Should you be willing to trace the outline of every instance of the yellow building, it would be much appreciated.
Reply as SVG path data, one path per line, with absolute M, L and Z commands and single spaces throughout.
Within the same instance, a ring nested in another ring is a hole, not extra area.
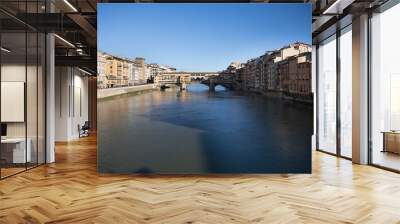
M 106 84 L 108 88 L 113 87 L 119 87 L 128 86 L 129 82 L 129 63 L 133 63 L 127 59 L 109 55 L 107 55 L 106 58 L 105 68 L 105 72 L 107 80 Z
M 97 88 L 107 88 L 108 81 L 106 73 L 106 68 L 108 61 L 107 63 L 106 56 L 108 56 L 104 53 L 99 51 L 98 53 L 97 51 L 97 69 L 98 73 L 97 80 Z

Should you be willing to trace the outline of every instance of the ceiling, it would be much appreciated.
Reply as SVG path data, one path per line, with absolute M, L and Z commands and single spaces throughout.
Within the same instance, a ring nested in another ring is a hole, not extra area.
M 97 13 L 96 8 L 98 3 L 156 2 L 156 3 L 179 2 L 189 2 L 181 0 L 46 0 L 0 0 L 0 22 L 2 33 L 9 33 L 3 38 L 9 38 L 15 41 L 17 46 L 22 34 L 17 34 L 28 30 L 34 32 L 53 32 L 57 34 L 55 41 L 56 65 L 63 65 L 78 66 L 96 75 L 97 45 Z M 347 14 L 365 10 L 366 8 L 381 4 L 388 0 L 249 0 L 201 0 L 195 2 L 256 2 L 279 3 L 312 3 L 313 7 L 313 37 L 318 35 Z
M 96 74 L 97 46 L 97 23 L 96 0 L 47 0 L 47 4 L 45 0 L 1 0 L 0 5 L 0 21 L 2 33 L 3 45 L 13 50 L 9 53 L 7 58 L 18 58 L 18 55 L 26 54 L 25 49 L 25 32 L 28 31 L 28 42 L 31 38 L 30 32 L 37 33 L 51 32 L 56 34 L 55 43 L 55 61 L 56 65 L 78 66 L 93 74 Z M 29 59 L 29 52 L 36 47 L 29 43 L 27 49 Z

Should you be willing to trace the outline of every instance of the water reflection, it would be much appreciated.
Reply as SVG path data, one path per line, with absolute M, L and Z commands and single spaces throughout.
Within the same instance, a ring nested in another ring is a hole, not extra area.
M 311 171 L 312 107 L 287 101 L 283 101 L 278 98 L 255 95 L 246 95 L 235 92 L 225 91 L 223 87 L 217 86 L 215 92 L 209 92 L 208 87 L 200 84 L 193 84 L 188 86 L 188 90 L 181 92 L 173 88 L 162 91 L 156 91 L 138 95 L 117 97 L 110 100 L 104 100 L 98 103 L 99 123 L 98 156 L 98 168 L 100 172 L 132 173 L 136 172 L 147 173 L 267 173 L 299 173 Z

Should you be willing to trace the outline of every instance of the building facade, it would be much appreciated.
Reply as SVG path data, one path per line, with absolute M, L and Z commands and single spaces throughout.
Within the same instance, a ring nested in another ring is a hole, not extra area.
M 136 80 L 137 83 L 134 84 L 145 84 L 147 79 L 146 75 L 147 73 L 147 68 L 145 62 L 145 58 L 140 57 L 136 57 L 134 60 L 134 63 L 137 68 L 137 72 L 138 76 Z
M 165 72 L 173 72 L 177 70 L 172 67 L 155 63 L 145 64 L 145 58 L 137 57 L 132 60 L 128 58 L 121 57 L 112 55 L 104 52 L 98 51 L 97 54 L 98 80 L 98 88 L 105 88 L 124 87 L 129 86 L 140 85 L 154 82 L 154 79 L 158 73 Z
M 97 80 L 97 87 L 100 88 L 107 88 L 107 79 L 106 70 L 105 72 L 107 62 L 106 58 L 106 54 L 105 54 L 102 52 L 97 52 L 97 69 L 98 73 Z
M 311 46 L 304 43 L 296 42 L 276 50 L 268 51 L 263 55 L 256 58 L 250 59 L 245 63 L 234 69 L 236 63 L 231 63 L 225 71 L 235 74 L 236 89 L 261 93 L 278 92 L 296 99 L 303 101 L 307 99 L 310 101 L 311 93 Z

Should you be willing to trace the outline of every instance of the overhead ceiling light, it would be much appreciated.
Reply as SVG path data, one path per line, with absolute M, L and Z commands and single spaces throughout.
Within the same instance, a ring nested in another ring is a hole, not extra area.
M 74 48 L 75 48 L 75 45 L 74 45 L 70 42 L 60 36 L 56 34 L 53 35 L 68 45 Z
M 84 54 L 83 49 L 79 48 L 77 48 L 76 51 L 79 55 L 83 55 Z
M 7 53 L 10 53 L 12 51 L 4 47 L 1 47 L 1 51 L 3 51 Z
M 74 12 L 78 12 L 78 11 L 68 0 L 64 0 L 65 4 L 67 4 Z
M 87 71 L 84 70 L 78 67 L 78 71 L 79 70 L 84 73 L 88 75 L 93 75 Z

